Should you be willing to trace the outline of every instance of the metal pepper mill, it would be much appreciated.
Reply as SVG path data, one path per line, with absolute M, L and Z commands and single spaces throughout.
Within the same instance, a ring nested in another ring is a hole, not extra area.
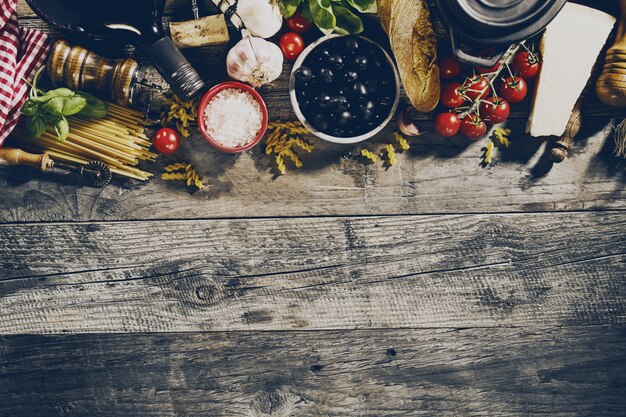
M 129 58 L 114 60 L 105 58 L 80 46 L 71 46 L 66 40 L 58 40 L 53 45 L 47 63 L 47 75 L 55 86 L 65 86 L 71 89 L 86 91 L 112 100 L 119 105 L 126 106 L 133 104 L 133 88 L 136 82 L 139 65 L 134 59 Z

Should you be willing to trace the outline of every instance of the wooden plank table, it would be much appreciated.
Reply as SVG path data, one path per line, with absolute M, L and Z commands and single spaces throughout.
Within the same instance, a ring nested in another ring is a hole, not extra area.
M 362 146 L 337 146 L 310 138 L 316 148 L 301 168 L 279 177 L 260 147 L 240 155 L 224 155 L 214 150 L 196 133 L 186 140 L 178 153 L 146 168 L 159 174 L 165 165 L 180 160 L 193 162 L 207 182 L 207 189 L 195 192 L 156 178 L 145 184 L 121 180 L 104 189 L 83 188 L 73 177 L 0 166 L 0 416 L 509 416 L 527 416 L 545 413 L 561 416 L 625 416 L 626 412 L 626 204 L 624 161 L 612 156 L 611 124 L 625 112 L 590 101 L 585 107 L 582 133 L 569 160 L 553 166 L 544 152 L 550 143 L 523 135 L 529 104 L 518 106 L 510 120 L 513 146 L 500 152 L 490 168 L 480 167 L 481 143 L 441 139 L 430 133 L 411 141 L 411 151 L 399 156 L 397 166 L 366 165 L 355 155 Z M 216 82 L 225 79 L 225 46 L 185 51 L 204 78 Z M 262 90 L 272 119 L 294 119 L 286 93 L 289 64 L 278 81 Z M 20 2 L 21 24 L 57 34 Z M 185 0 L 170 1 L 167 18 L 186 20 L 192 14 Z M 432 115 L 416 115 L 426 132 L 432 132 Z M 373 143 L 387 143 L 395 127 L 392 123 Z M 368 31 L 380 31 L 375 21 L 367 20 Z

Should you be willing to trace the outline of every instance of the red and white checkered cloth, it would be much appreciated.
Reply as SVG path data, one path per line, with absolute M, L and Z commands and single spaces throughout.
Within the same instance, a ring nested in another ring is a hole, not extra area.
M 20 109 L 27 97 L 28 87 L 25 80 L 31 81 L 37 69 L 44 63 L 49 48 L 48 37 L 42 32 L 33 29 L 19 28 L 16 7 L 18 0 L 0 0 L 0 147 L 15 126 L 20 115 Z

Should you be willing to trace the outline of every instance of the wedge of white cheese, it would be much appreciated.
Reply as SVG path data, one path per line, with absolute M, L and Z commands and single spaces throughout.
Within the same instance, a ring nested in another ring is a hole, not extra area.
M 561 11 L 547 27 L 540 43 L 540 49 L 543 61 L 526 130 L 533 136 L 561 136 L 564 132 L 574 106 L 591 75 L 592 69 L 616 21 L 614 17 L 596 9 L 568 2 Z

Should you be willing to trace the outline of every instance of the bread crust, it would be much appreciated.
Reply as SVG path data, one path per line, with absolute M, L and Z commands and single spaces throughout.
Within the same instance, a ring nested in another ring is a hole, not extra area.
M 437 64 L 436 38 L 430 18 L 430 14 L 425 0 L 377 0 L 379 18 L 384 29 L 389 37 L 392 49 L 405 90 L 413 106 L 420 112 L 431 112 L 438 103 L 440 92 L 439 68 Z

